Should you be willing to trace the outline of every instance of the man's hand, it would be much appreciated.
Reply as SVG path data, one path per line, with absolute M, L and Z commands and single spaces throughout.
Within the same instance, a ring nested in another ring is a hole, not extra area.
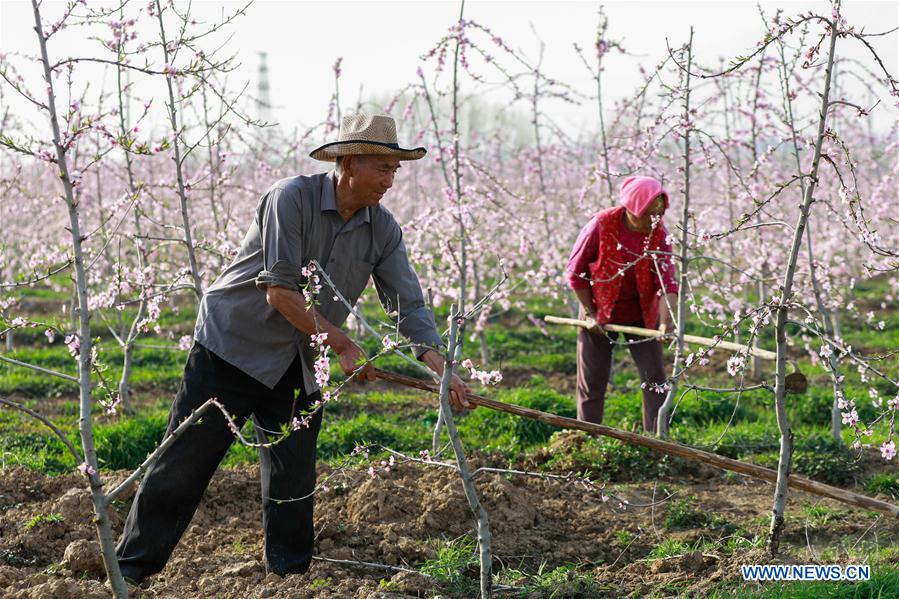
M 361 349 L 339 328 L 317 313 L 316 308 L 307 306 L 303 296 L 296 290 L 274 286 L 266 288 L 266 301 L 279 312 L 298 330 L 309 335 L 327 333 L 326 344 L 338 354 L 340 367 L 348 377 L 359 368 L 359 365 L 366 360 Z M 355 377 L 361 381 L 370 381 L 375 379 L 374 369 L 371 364 L 366 364 Z
M 466 410 L 475 407 L 467 400 L 470 390 L 466 383 L 457 375 L 453 373 L 450 383 L 449 404 L 455 410 Z M 438 375 L 442 377 L 444 371 L 445 359 L 437 352 L 433 350 L 429 350 L 421 356 L 421 361 L 425 363 L 428 367 Z
M 449 403 L 454 410 L 467 410 L 475 407 L 466 399 L 470 391 L 466 383 L 457 375 L 453 374 L 450 381 L 450 386 Z
M 351 376 L 354 372 L 359 371 L 354 378 L 362 382 L 374 381 L 376 377 L 374 369 L 371 363 L 366 363 L 359 370 L 361 364 L 366 360 L 365 356 L 360 347 L 353 342 L 347 337 L 344 343 L 340 344 L 339 350 L 336 346 L 335 349 L 338 355 L 339 365 L 347 377 Z

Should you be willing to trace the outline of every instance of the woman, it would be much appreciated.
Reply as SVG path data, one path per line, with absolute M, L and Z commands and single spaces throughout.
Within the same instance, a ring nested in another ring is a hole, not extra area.
M 610 323 L 659 329 L 662 333 L 673 327 L 669 306 L 676 305 L 678 289 L 672 265 L 667 233 L 661 219 L 669 204 L 668 195 L 658 180 L 644 176 L 634 176 L 624 180 L 619 189 L 621 205 L 601 211 L 582 230 L 572 250 L 567 269 L 569 286 L 573 289 L 581 305 L 581 318 L 593 321 L 594 327 L 579 330 L 577 341 L 577 406 L 579 420 L 602 423 L 606 389 L 610 373 L 614 333 L 607 335 L 601 326 Z M 648 432 L 656 433 L 658 411 L 664 400 L 666 376 L 662 359 L 662 345 L 654 340 L 626 335 L 642 381 L 643 409 L 643 427 Z

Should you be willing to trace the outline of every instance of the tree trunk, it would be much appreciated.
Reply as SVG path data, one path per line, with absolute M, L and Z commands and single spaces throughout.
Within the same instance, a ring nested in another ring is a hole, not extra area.
M 180 139 L 181 134 L 179 129 L 176 103 L 172 79 L 173 75 L 166 74 L 166 79 L 168 98 L 167 108 L 172 134 L 173 159 L 175 166 L 184 242 L 187 250 L 188 260 L 195 293 L 198 301 L 202 298 L 204 292 L 194 245 L 190 218 L 188 212 L 188 202 L 184 180 L 183 166 L 181 158 Z M 163 9 L 160 0 L 156 0 L 156 9 L 160 30 L 161 46 L 163 50 L 165 63 L 169 65 L 171 60 L 166 38 L 163 17 Z
M 76 279 L 75 291 L 77 299 L 77 319 L 80 342 L 78 361 L 79 367 L 79 390 L 80 412 L 79 428 L 87 475 L 96 516 L 95 524 L 106 571 L 116 599 L 127 599 L 127 587 L 121 574 L 115 552 L 110 521 L 104 499 L 97 457 L 94 446 L 91 415 L 92 399 L 91 390 L 92 342 L 90 331 L 90 313 L 88 309 L 88 294 L 80 225 L 80 219 L 67 164 L 66 150 L 63 146 L 56 109 L 53 81 L 38 1 L 32 0 L 36 32 L 39 40 L 44 77 L 47 85 L 48 101 L 47 105 L 60 176 L 64 190 L 64 197 L 68 210 Z
M 461 188 L 461 169 L 459 159 L 459 152 L 460 148 L 459 139 L 458 71 L 460 44 L 459 37 L 457 37 L 455 48 L 453 69 L 452 110 L 453 144 L 453 163 L 454 191 L 458 207 L 459 245 L 460 258 L 459 265 L 459 277 L 458 298 L 460 314 L 465 312 L 467 289 L 467 235 L 461 203 L 462 199 Z M 432 437 L 433 448 L 436 455 L 442 426 L 445 421 L 442 403 Z M 465 0 L 461 0 L 458 24 L 460 30 L 457 35 L 462 36 L 462 27 L 465 4 Z M 460 349 L 464 344 L 464 339 L 460 338 Z
M 133 355 L 133 346 L 139 334 L 138 323 L 142 320 L 146 310 L 146 299 L 139 302 L 137 312 L 125 337 L 122 344 L 123 354 L 123 366 L 118 388 L 123 411 L 127 414 L 133 413 L 130 389 L 130 380 Z M 132 196 L 135 234 L 137 238 L 135 242 L 139 265 L 143 269 L 148 262 L 147 253 L 141 242 L 142 230 L 140 212 L 138 201 L 140 191 L 136 184 L 131 154 L 126 149 L 124 153 L 129 192 Z M 117 66 L 117 94 L 119 109 L 119 122 L 120 134 L 123 139 L 128 135 L 128 127 L 130 115 L 130 90 L 126 95 L 126 86 L 123 86 L 122 77 L 128 73 L 122 67 Z M 124 20 L 124 11 L 120 9 L 120 18 Z M 144 294 L 145 287 L 141 291 L 141 298 Z M 123 51 L 120 45 L 119 52 Z
M 690 155 L 690 126 L 688 125 L 684 135 L 684 199 L 681 223 L 680 271 L 677 316 L 677 338 L 671 379 L 665 400 L 660 408 L 657 421 L 657 434 L 664 439 L 669 438 L 669 419 L 678 388 L 678 379 L 682 371 L 680 367 L 685 345 L 684 338 L 687 315 L 686 299 L 687 277 L 689 266 L 688 244 L 691 160 Z M 687 47 L 687 68 L 685 76 L 685 84 L 684 118 L 689 124 L 690 118 L 690 70 L 692 62 L 692 50 L 693 28 L 691 27 L 689 41 Z M 646 327 L 653 328 L 655 323 L 643 323 Z
M 795 230 L 782 288 L 782 294 L 777 304 L 776 326 L 777 352 L 775 391 L 775 403 L 778 425 L 781 435 L 780 452 L 769 539 L 769 550 L 773 556 L 779 552 L 779 544 L 784 525 L 785 506 L 788 492 L 788 482 L 792 464 L 793 434 L 786 411 L 786 390 L 785 386 L 786 366 L 786 324 L 789 311 L 787 305 L 793 294 L 793 280 L 804 231 L 813 201 L 825 133 L 832 73 L 837 35 L 838 22 L 831 22 L 830 42 L 824 83 L 814 155 L 809 176 L 809 182 L 805 190 L 803 201 Z M 840 6 L 836 4 L 837 20 L 839 17 Z
M 448 350 L 440 388 L 440 402 L 448 436 L 451 441 L 462 483 L 469 505 L 475 518 L 477 527 L 480 570 L 480 598 L 485 599 L 492 598 L 492 552 L 491 545 L 492 537 L 487 513 L 480 501 L 466 459 L 463 446 L 454 422 L 454 417 L 449 404 L 449 387 L 453 372 L 455 362 L 461 349 L 458 323 L 461 319 L 461 312 L 456 311 L 454 304 L 450 311 L 450 326 L 448 342 Z

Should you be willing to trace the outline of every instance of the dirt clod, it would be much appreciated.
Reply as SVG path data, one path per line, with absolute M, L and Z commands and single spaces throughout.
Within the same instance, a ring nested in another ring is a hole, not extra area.
M 67 522 L 78 522 L 84 520 L 89 521 L 93 515 L 93 508 L 89 492 L 86 488 L 80 487 L 75 487 L 66 491 L 54 504 L 54 511 L 60 515 Z
M 262 572 L 264 569 L 261 563 L 254 561 L 239 563 L 225 568 L 222 572 L 222 576 L 248 577 L 255 573 Z
M 63 562 L 67 565 L 69 569 L 76 573 L 81 573 L 96 577 L 104 575 L 105 571 L 100 547 L 98 542 L 79 539 L 69 544 L 66 548 L 64 553 Z
M 433 582 L 426 577 L 418 573 L 410 572 L 399 572 L 390 579 L 397 589 L 406 594 L 416 597 L 424 597 L 433 586 Z

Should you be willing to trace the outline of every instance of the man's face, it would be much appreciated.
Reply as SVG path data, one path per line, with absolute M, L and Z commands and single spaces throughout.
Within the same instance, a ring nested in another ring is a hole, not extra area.
M 368 155 L 353 156 L 349 170 L 350 178 L 350 186 L 354 194 L 366 205 L 377 205 L 386 192 L 392 187 L 396 172 L 401 167 L 399 158 L 390 156 Z

